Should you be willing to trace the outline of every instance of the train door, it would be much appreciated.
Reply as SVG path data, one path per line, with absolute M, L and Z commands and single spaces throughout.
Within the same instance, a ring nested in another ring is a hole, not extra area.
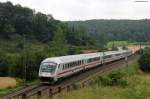
M 100 60 L 100 64 L 103 64 L 103 57 L 101 55 Z
M 57 73 L 58 74 L 63 71 L 63 64 L 58 64 Z M 59 76 L 58 75 L 58 77 L 59 77 Z
M 82 62 L 82 66 L 84 66 L 83 68 L 85 71 L 86 67 L 85 64 L 86 66 L 86 59 L 83 59 Z

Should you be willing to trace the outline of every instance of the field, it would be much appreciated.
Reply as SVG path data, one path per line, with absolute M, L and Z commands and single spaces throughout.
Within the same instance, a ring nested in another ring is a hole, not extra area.
M 132 44 L 128 45 L 128 48 L 132 50 L 134 52 L 138 51 L 138 49 L 139 51 L 141 47 L 142 49 L 146 47 L 150 47 L 150 45 L 140 45 L 142 46 L 138 45 L 130 45 Z
M 8 77 L 0 77 L 0 96 L 2 96 L 9 93 L 13 93 L 14 92 L 22 89 L 26 86 L 31 86 L 39 84 L 39 81 L 38 80 L 25 82 L 22 80 L 17 78 L 17 79 L 12 78 Z
M 141 42 L 142 45 L 140 47 L 140 43 L 130 43 L 126 41 L 110 41 L 112 42 L 108 42 L 107 47 L 109 49 L 110 49 L 114 46 L 115 47 L 121 47 L 126 46 L 133 51 L 133 53 L 139 50 L 140 50 L 140 48 L 150 47 L 150 43 L 148 42 Z
M 0 77 L 0 89 L 3 89 L 16 86 L 17 84 L 17 83 L 16 79 L 8 77 Z
M 114 45 L 115 47 L 122 46 L 120 47 L 124 46 L 127 46 L 128 44 L 128 42 L 126 41 L 110 41 L 109 43 L 108 41 L 107 48 L 112 48 Z
M 137 68 L 138 64 L 136 63 L 133 64 L 128 67 L 128 68 L 120 70 L 120 71 L 125 73 L 126 74 L 123 78 L 126 82 L 127 80 L 127 86 L 124 87 L 120 86 L 105 86 L 100 84 L 100 85 L 96 83 L 92 85 L 82 88 L 77 89 L 70 92 L 63 92 L 55 96 L 54 95 L 54 99 L 150 99 L 150 74 L 144 73 L 142 72 Z M 45 99 L 47 98 L 42 98 Z

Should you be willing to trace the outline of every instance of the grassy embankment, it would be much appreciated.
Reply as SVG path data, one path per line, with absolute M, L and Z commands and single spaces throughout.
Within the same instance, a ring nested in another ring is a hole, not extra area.
M 25 82 L 24 81 L 20 79 L 16 79 L 16 84 L 14 86 L 10 86 L 10 85 L 4 88 L 0 88 L 0 96 L 6 95 L 6 94 L 14 92 L 24 88 L 28 86 L 30 86 L 34 85 L 39 84 L 39 81 L 38 80 Z M 7 85 L 2 85 L 5 86 Z M 6 81 L 8 82 L 10 81 Z M 14 78 L 13 77 L 13 79 L 14 79 Z M 10 79 L 9 78 L 9 80 L 10 80 Z M 6 84 L 7 84 L 7 83 L 6 82 Z M 11 83 L 9 83 L 9 84 L 10 84 Z M 1 87 L 2 87 L 2 86 L 1 85 Z
M 87 87 L 70 91 L 71 92 L 62 92 L 62 93 L 55 96 L 54 97 L 53 99 L 150 99 L 150 74 L 144 73 L 140 71 L 138 67 L 138 63 L 136 62 L 134 62 L 134 63 L 130 65 L 124 69 L 119 69 L 121 70 L 108 74 L 104 74 L 104 76 L 100 77 L 96 77 L 92 79 L 94 83 L 91 85 Z M 119 79 L 117 80 L 117 84 L 114 79 L 117 78 L 118 74 L 120 74 L 121 75 Z M 113 79 L 112 75 L 115 74 L 114 78 Z M 44 96 L 42 99 L 46 99 Z M 112 77 L 110 80 L 110 76 Z M 113 80 L 115 81 L 112 81 Z

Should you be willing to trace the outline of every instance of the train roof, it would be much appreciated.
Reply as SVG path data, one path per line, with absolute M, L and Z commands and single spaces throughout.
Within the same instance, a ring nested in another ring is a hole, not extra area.
M 126 52 L 128 50 L 121 50 L 117 51 L 110 51 L 104 52 L 104 55 L 109 55 L 122 53 Z
M 113 51 L 101 52 L 93 53 L 83 54 L 73 55 L 63 56 L 57 57 L 47 58 L 41 62 L 54 62 L 58 64 L 63 63 L 67 63 L 75 61 L 77 61 L 90 58 L 98 57 L 102 57 L 104 55 L 109 55 L 113 54 L 122 53 L 128 50 L 122 50 L 120 51 Z
M 86 58 L 90 58 L 103 56 L 101 52 L 99 52 L 97 53 L 82 54 L 74 55 L 63 56 L 57 57 L 47 58 L 41 62 L 54 62 L 58 64 L 61 63 L 69 63 L 70 62 L 82 60 Z

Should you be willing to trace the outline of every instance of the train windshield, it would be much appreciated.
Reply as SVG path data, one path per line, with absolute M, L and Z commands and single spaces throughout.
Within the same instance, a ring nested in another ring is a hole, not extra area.
M 41 72 L 45 72 L 54 73 L 56 69 L 57 64 L 55 63 L 42 63 L 41 66 Z

